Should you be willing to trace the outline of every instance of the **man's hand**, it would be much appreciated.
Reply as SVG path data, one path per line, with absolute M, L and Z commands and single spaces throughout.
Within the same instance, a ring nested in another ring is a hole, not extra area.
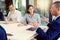
M 47 18 L 43 16 L 42 19 L 44 22 L 48 23 L 48 19 Z

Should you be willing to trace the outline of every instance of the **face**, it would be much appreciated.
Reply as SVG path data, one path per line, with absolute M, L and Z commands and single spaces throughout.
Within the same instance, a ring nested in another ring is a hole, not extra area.
M 53 4 L 50 10 L 52 15 L 55 16 L 57 15 L 57 7 L 56 9 L 55 4 Z
M 30 13 L 31 15 L 34 11 L 34 9 L 31 5 L 30 8 L 28 10 Z
M 12 5 L 10 5 L 9 8 L 10 11 L 13 11 L 14 10 L 14 6 Z

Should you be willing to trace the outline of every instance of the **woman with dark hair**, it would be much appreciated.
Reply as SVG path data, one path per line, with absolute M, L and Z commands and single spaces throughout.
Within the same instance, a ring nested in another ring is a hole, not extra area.
M 23 21 L 25 24 L 29 24 L 33 26 L 37 26 L 41 24 L 41 20 L 39 14 L 38 13 L 34 13 L 34 7 L 32 5 L 28 5 L 26 11 L 26 13 L 23 19 Z

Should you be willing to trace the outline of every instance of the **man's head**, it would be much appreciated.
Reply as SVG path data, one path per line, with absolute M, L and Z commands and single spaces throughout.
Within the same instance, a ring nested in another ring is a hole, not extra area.
M 57 1 L 53 3 L 51 8 L 50 11 L 51 9 L 51 13 L 53 16 L 57 16 L 60 15 L 59 10 L 60 12 L 60 1 Z
M 14 6 L 11 2 L 8 6 L 9 10 L 12 11 L 14 10 Z

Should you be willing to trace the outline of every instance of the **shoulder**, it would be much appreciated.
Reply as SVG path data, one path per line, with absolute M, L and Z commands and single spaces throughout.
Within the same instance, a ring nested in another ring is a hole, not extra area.
M 11 12 L 9 10 L 8 14 L 9 16 Z
M 27 12 L 24 16 L 24 18 L 27 18 L 29 15 Z
M 56 23 L 60 24 L 60 18 L 59 16 L 56 20 Z
M 21 12 L 19 10 L 15 10 L 15 14 L 20 15 L 21 15 Z
M 18 10 L 15 10 L 15 12 L 20 13 L 22 13 Z

